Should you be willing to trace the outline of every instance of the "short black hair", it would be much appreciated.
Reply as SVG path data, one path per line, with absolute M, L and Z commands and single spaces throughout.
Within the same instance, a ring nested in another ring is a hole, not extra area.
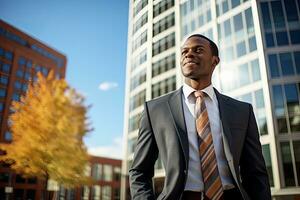
M 205 36 L 201 34 L 192 34 L 194 35 L 190 35 L 186 40 L 187 40 L 192 37 L 198 37 L 206 39 L 208 41 L 209 41 L 210 46 L 213 56 L 215 56 L 219 57 L 219 51 L 217 45 L 211 40 Z

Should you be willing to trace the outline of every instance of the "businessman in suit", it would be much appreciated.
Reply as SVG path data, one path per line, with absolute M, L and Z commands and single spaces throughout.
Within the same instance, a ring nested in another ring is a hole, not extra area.
M 134 155 L 133 163 L 129 171 L 132 200 L 155 200 L 152 180 L 154 173 L 154 165 L 159 153 L 165 170 L 164 188 L 157 199 L 174 200 L 270 200 L 271 196 L 267 173 L 259 139 L 258 129 L 251 104 L 242 102 L 221 94 L 212 86 L 211 81 L 213 71 L 219 62 L 218 49 L 214 42 L 202 35 L 196 34 L 189 37 L 185 42 L 181 50 L 181 70 L 185 80 L 181 88 L 168 94 L 145 103 L 144 110 L 141 119 L 138 140 Z

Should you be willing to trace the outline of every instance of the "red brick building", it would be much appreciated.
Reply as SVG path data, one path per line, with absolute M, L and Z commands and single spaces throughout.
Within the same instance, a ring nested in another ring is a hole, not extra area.
M 101 157 L 91 156 L 90 161 L 90 165 L 88 168 L 87 172 L 91 177 L 94 182 L 92 186 L 83 186 L 83 187 L 70 190 L 64 190 L 62 187 L 58 193 L 58 199 L 71 200 L 120 200 L 121 175 L 121 160 L 114 159 Z
M 1 20 L 0 21 L 0 125 L 0 142 L 9 143 L 13 138 L 9 129 L 9 123 L 10 105 L 13 100 L 18 101 L 21 95 L 26 92 L 29 81 L 36 79 L 36 75 L 39 71 L 46 76 L 50 70 L 54 70 L 57 77 L 64 78 L 66 70 L 66 56 L 53 49 Z M 56 199 L 75 200 L 120 200 L 121 160 L 111 159 L 109 158 L 90 156 L 90 164 L 87 171 L 94 181 L 92 186 L 84 186 L 74 189 L 65 189 L 62 187 L 55 193 Z M 21 176 L 11 172 L 8 166 L 0 165 L 0 200 L 4 199 L 17 200 L 31 200 L 35 199 L 38 200 L 43 199 L 43 194 L 45 183 L 35 178 L 25 179 Z M 6 193 L 5 188 L 11 188 L 13 193 Z
M 35 39 L 23 32 L 1 20 L 0 21 L 0 142 L 9 142 L 13 139 L 9 127 L 10 123 L 9 116 L 11 112 L 10 107 L 13 100 L 18 101 L 21 95 L 25 93 L 27 89 L 30 80 L 36 80 L 37 71 L 47 75 L 50 70 L 54 70 L 56 76 L 60 78 L 64 78 L 66 69 L 66 56 L 65 56 L 52 48 Z M 10 169 L 6 166 L 0 165 L 0 199 L 5 199 L 5 187 L 12 187 L 14 192 L 10 195 L 11 199 L 40 199 L 43 184 L 36 179 L 23 179 L 21 176 L 11 173 Z

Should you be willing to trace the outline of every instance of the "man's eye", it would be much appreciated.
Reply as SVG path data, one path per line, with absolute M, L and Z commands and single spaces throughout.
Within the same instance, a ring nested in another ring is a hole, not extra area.
M 184 55 L 185 55 L 187 51 L 182 51 L 181 54 Z
M 201 48 L 197 48 L 196 51 L 197 53 L 201 53 L 202 51 L 202 49 Z

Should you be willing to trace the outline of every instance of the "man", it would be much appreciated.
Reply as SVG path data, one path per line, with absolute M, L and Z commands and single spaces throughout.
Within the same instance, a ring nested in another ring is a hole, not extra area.
M 211 86 L 211 80 L 214 69 L 219 62 L 218 49 L 214 42 L 202 35 L 197 34 L 191 36 L 185 41 L 181 53 L 181 68 L 185 81 L 183 87 L 176 91 L 145 103 L 145 107 L 141 119 L 139 135 L 132 166 L 129 171 L 132 200 L 151 200 L 155 199 L 152 180 L 154 173 L 154 165 L 159 153 L 165 170 L 165 180 L 162 192 L 157 199 L 174 200 L 193 200 L 210 199 L 217 200 L 221 199 L 230 200 L 270 200 L 271 198 L 267 172 L 262 154 L 257 125 L 251 104 L 241 102 L 221 94 Z

